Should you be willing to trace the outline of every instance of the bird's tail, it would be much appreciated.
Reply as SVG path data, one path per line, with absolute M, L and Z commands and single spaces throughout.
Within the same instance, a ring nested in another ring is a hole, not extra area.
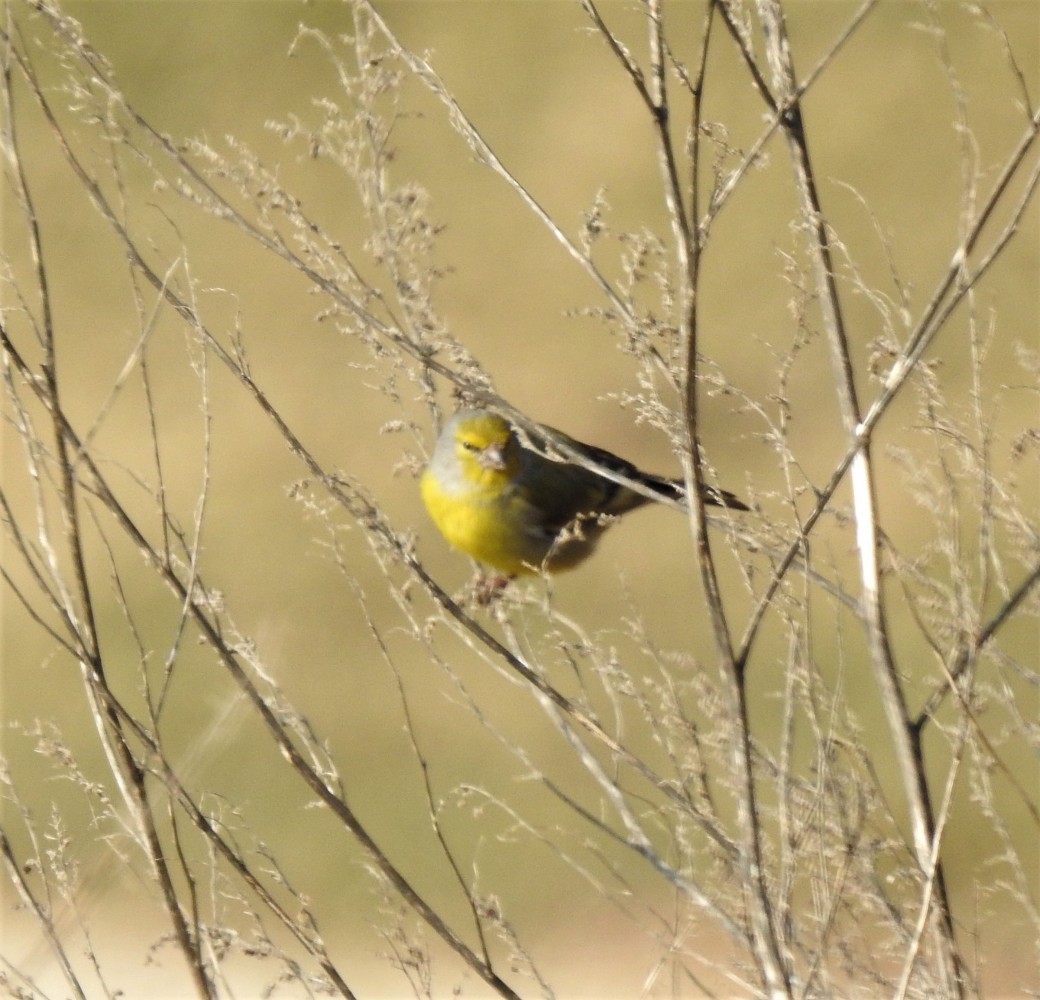
M 670 501 L 677 501 L 685 506 L 687 497 L 684 481 L 645 474 L 639 478 L 642 482 L 656 492 L 660 493 L 663 498 Z M 705 504 L 741 511 L 751 510 L 746 504 L 733 494 L 720 488 L 703 483 L 702 490 L 702 496 Z

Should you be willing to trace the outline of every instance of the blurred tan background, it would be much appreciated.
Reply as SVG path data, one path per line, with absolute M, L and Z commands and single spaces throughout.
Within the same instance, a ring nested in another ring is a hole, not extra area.
M 329 740 L 362 812 L 424 888 L 447 892 L 447 873 L 423 870 L 431 834 L 412 819 L 423 807 L 392 677 L 381 663 L 358 603 L 326 557 L 324 528 L 286 493 L 303 472 L 256 408 L 214 364 L 212 478 L 203 533 L 202 569 L 293 702 Z M 592 284 L 502 182 L 477 164 L 430 95 L 407 85 L 403 118 L 394 129 L 396 181 L 414 178 L 432 193 L 434 219 L 444 224 L 435 262 L 451 268 L 435 300 L 447 326 L 490 371 L 501 394 L 530 415 L 663 473 L 679 471 L 666 441 L 609 398 L 637 388 L 636 371 L 599 322 L 567 313 L 600 304 Z M 497 154 L 566 231 L 574 235 L 602 187 L 612 229 L 667 231 L 651 131 L 640 101 L 575 4 L 556 1 L 393 2 L 376 5 L 404 41 L 429 59 Z M 156 128 L 175 137 L 238 138 L 256 150 L 312 215 L 353 250 L 364 241 L 357 198 L 345 176 L 264 126 L 292 115 L 314 119 L 316 98 L 343 100 L 327 58 L 307 40 L 288 53 L 299 23 L 334 34 L 350 29 L 342 4 L 267 2 L 68 3 L 93 46 L 109 60 L 128 99 Z M 892 290 L 883 249 L 862 196 L 890 244 L 915 319 L 946 268 L 962 224 L 962 149 L 950 87 L 919 5 L 886 2 L 871 14 L 805 100 L 806 124 L 826 212 L 868 286 Z M 415 530 L 420 556 L 449 590 L 462 586 L 471 569 L 429 526 L 402 456 L 421 454 L 411 437 L 380 432 L 386 420 L 427 418 L 406 385 L 401 408 L 370 387 L 366 353 L 315 317 L 322 306 L 301 279 L 227 227 L 185 212 L 169 225 L 166 194 L 131 191 L 135 221 L 173 256 L 183 239 L 213 327 L 241 330 L 255 376 L 320 460 L 364 482 L 400 530 Z M 265 739 L 244 723 L 225 679 L 211 675 L 201 654 L 194 682 L 175 685 L 171 711 L 198 784 L 222 790 L 252 816 L 285 815 L 285 825 L 264 825 L 264 837 L 291 850 L 299 883 L 325 886 L 326 933 L 355 947 L 373 996 L 393 988 L 361 912 L 370 894 L 359 857 L 311 816 L 301 837 L 301 795 Z M 753 171 L 714 225 L 702 280 L 702 351 L 775 418 L 778 361 L 797 335 L 784 259 L 800 247 L 786 151 L 774 138 L 765 167 Z M 69 409 L 87 427 L 93 423 L 140 330 L 118 251 L 55 153 L 39 152 L 31 181 L 41 212 Z M 687 526 L 669 510 L 649 510 L 611 532 L 595 562 L 555 583 L 555 601 L 593 632 L 614 628 L 636 608 L 656 644 L 712 660 Z M 524 892 L 538 852 L 525 845 L 505 868 L 496 854 L 487 876 L 516 907 L 518 929 L 536 944 L 563 996 L 637 996 L 655 951 L 622 917 L 601 907 L 589 922 L 588 888 L 576 879 L 555 895 Z M 975 140 L 983 193 L 1026 125 L 998 39 L 951 3 L 939 5 Z M 202 477 L 200 392 L 179 325 L 161 308 L 149 346 L 163 453 L 173 495 L 188 522 Z M 86 718 L 71 668 L 7 597 L 3 621 L 4 719 L 53 718 L 72 735 Z M 395 648 L 431 755 L 447 754 L 456 772 L 516 790 L 517 765 L 481 733 L 444 680 L 402 642 Z M 769 505 L 784 487 L 764 423 L 732 395 L 704 401 L 702 439 L 723 486 Z M 1038 229 L 1035 205 L 1012 254 L 981 287 L 979 308 L 999 310 L 999 327 L 988 358 L 989 388 L 1017 378 L 1015 342 L 1036 345 Z M 825 344 L 817 337 L 792 371 L 792 441 L 806 476 L 820 486 L 843 449 Z M 762 128 L 763 110 L 721 31 L 712 58 L 704 117 L 724 124 L 732 145 L 746 150 Z M 460 657 L 457 667 L 505 727 L 531 727 L 547 768 L 561 749 L 539 714 L 508 685 Z M 851 16 L 854 4 L 835 1 L 787 4 L 797 70 L 806 74 Z M 98 428 L 97 445 L 118 464 L 150 461 L 138 387 L 119 397 Z M 1040 98 L 1038 8 L 1030 2 L 989 3 L 1012 44 L 1034 99 Z M 886 526 L 911 550 L 930 514 L 908 502 L 899 468 L 878 448 Z M 992 847 L 985 830 L 967 824 L 948 833 L 954 892 L 967 899 Z M 342 542 L 376 620 L 392 620 L 392 599 L 359 531 Z M 879 329 L 877 315 L 862 295 L 844 298 L 861 377 Z M 1009 391 L 991 429 L 1006 443 L 1037 415 L 1034 395 Z M 124 888 L 103 863 L 85 875 L 87 907 L 117 915 Z M 994 988 L 1023 981 L 1025 956 L 1013 933 L 991 953 Z M 177 615 L 166 598 L 142 585 L 139 610 L 160 649 Z M 602 9 L 642 58 L 642 16 L 633 4 L 607 2 Z M 464 857 L 507 819 L 474 832 L 460 809 L 449 824 Z M 696 27 L 675 33 L 692 48 L 703 5 L 677 1 L 665 12 Z M 836 529 L 818 540 L 839 567 L 851 566 L 849 536 Z M 779 678 L 763 673 L 758 721 L 769 734 Z M 917 418 L 909 402 L 884 418 L 896 445 Z M 947 391 L 968 393 L 971 374 L 952 363 L 942 373 Z M 127 642 L 116 602 L 103 610 L 102 634 Z M 5 748 L 16 767 L 33 768 L 26 742 L 11 734 Z M 744 601 L 735 566 L 724 559 L 722 574 L 735 609 Z M 18 442 L 4 427 L 4 479 L 20 462 Z M 873 681 L 852 676 L 848 697 L 873 698 Z M 1025 657 L 1037 636 L 1024 629 L 1007 643 Z M 148 996 L 167 995 L 152 972 L 137 970 Z M 8 925 L 28 956 L 38 947 L 21 924 Z M 22 141 L 47 150 L 44 132 L 28 125 Z M 41 784 L 32 793 L 43 812 L 54 787 Z M 83 767 L 101 765 L 82 739 Z M 919 652 L 911 643 L 902 659 L 910 673 Z M 127 643 L 127 685 L 132 688 L 134 651 Z M 151 941 L 150 915 L 141 914 L 142 941 Z M 865 401 L 878 390 L 863 377 Z M 604 247 L 604 270 L 618 273 Z M 624 626 L 614 640 L 627 651 Z

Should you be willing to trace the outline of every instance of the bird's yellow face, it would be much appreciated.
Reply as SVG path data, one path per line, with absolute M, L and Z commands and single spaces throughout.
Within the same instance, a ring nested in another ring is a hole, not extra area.
M 517 474 L 520 464 L 519 446 L 508 423 L 499 416 L 488 413 L 466 421 L 457 428 L 455 436 L 455 450 L 465 481 L 484 487 L 500 486 L 512 480 Z

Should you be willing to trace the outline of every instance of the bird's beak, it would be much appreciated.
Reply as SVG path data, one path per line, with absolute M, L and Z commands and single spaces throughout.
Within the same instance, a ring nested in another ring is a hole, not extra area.
M 505 450 L 505 442 L 492 442 L 480 451 L 478 455 L 478 462 L 482 468 L 491 471 L 503 471 L 506 469 Z

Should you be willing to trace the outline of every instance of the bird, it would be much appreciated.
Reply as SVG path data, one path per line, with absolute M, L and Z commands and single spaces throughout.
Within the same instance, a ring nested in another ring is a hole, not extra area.
M 509 421 L 489 409 L 462 410 L 445 423 L 419 483 L 424 505 L 437 528 L 451 546 L 510 578 L 546 572 L 551 574 L 576 567 L 591 555 L 604 531 L 621 515 L 654 501 L 686 504 L 683 482 L 647 473 L 606 450 L 579 442 L 554 428 L 539 424 L 537 433 L 524 432 L 535 448 L 558 454 L 554 443 L 588 460 L 589 466 L 547 457 L 524 442 Z M 740 511 L 750 509 L 730 492 L 705 485 L 703 491 L 704 503 Z M 646 487 L 647 496 L 594 470 L 597 466 Z

